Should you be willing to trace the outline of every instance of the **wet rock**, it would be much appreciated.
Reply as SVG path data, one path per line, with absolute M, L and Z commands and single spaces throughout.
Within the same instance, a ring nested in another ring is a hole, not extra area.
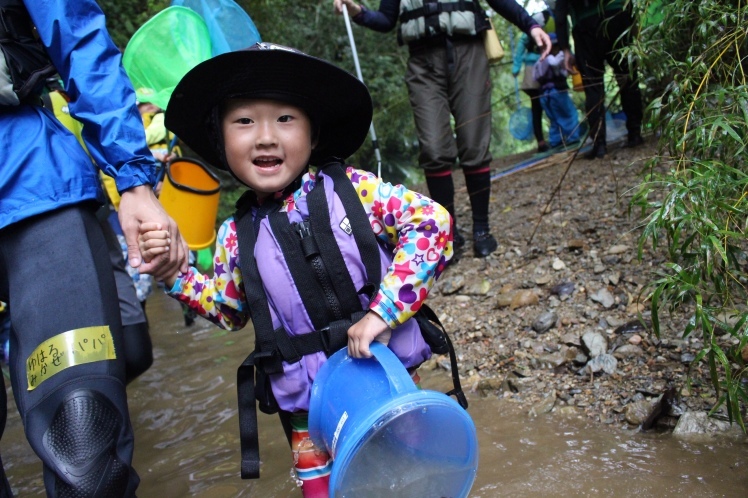
M 555 413 L 562 416 L 571 417 L 579 415 L 579 410 L 574 406 L 567 405 L 565 406 L 557 407 Z
M 542 414 L 551 412 L 553 409 L 557 399 L 556 393 L 555 389 L 538 403 L 533 406 L 529 411 L 528 415 L 532 417 L 536 417 Z
M 528 391 L 533 388 L 536 383 L 536 379 L 532 377 L 522 377 L 515 375 L 509 375 L 506 380 L 510 389 L 514 392 L 519 392 Z
M 532 329 L 541 334 L 546 332 L 552 328 L 556 323 L 558 319 L 558 314 L 552 311 L 548 311 L 543 313 L 539 316 L 535 320 L 532 325 Z
M 646 400 L 640 400 L 642 401 L 637 401 L 627 404 L 624 409 L 624 417 L 627 422 L 632 425 L 637 426 L 641 425 L 649 416 L 653 408 L 653 403 Z
M 719 420 L 713 417 L 710 418 L 706 412 L 687 411 L 680 417 L 676 426 L 672 434 L 682 436 L 691 434 L 713 434 L 721 432 L 731 432 L 733 431 L 737 434 L 742 434 L 738 424 L 732 424 L 728 421 Z
M 614 297 L 607 288 L 603 287 L 598 290 L 594 293 L 590 295 L 590 299 L 602 305 L 605 309 L 612 307 L 615 303 L 615 299 Z
M 492 378 L 482 379 L 477 383 L 476 389 L 482 397 L 486 397 L 498 391 L 502 390 L 503 383 L 500 379 Z

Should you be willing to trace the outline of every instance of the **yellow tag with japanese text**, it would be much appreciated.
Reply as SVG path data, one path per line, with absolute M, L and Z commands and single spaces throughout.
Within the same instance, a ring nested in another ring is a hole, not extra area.
M 64 332 L 45 341 L 38 346 L 27 359 L 27 371 L 28 391 L 33 390 L 44 381 L 63 370 L 72 366 L 99 361 L 116 359 L 116 352 L 111 332 L 108 326 L 93 326 Z

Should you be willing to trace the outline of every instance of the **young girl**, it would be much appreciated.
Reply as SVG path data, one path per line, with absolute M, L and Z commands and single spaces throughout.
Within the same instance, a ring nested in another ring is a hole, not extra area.
M 212 165 L 228 170 L 250 190 L 237 203 L 237 214 L 224 222 L 218 233 L 212 279 L 194 269 L 165 278 L 169 293 L 224 329 L 242 329 L 251 318 L 256 337 L 256 349 L 242 367 L 249 366 L 249 394 L 243 391 L 240 368 L 239 394 L 242 431 L 243 477 L 257 477 L 259 461 L 251 457 L 246 427 L 241 405 L 254 404 L 255 396 L 264 412 L 279 411 L 294 454 L 294 467 L 305 497 L 326 496 L 331 462 L 329 455 L 309 441 L 306 424 L 311 388 L 318 371 L 329 355 L 347 345 L 348 353 L 355 358 L 370 357 L 369 345 L 375 340 L 386 343 L 417 380 L 415 368 L 432 354 L 412 316 L 419 310 L 433 284 L 452 255 L 451 217 L 441 205 L 400 185 L 388 184 L 369 172 L 342 165 L 341 159 L 353 154 L 366 138 L 373 113 L 368 89 L 358 79 L 330 63 L 278 45 L 260 43 L 248 49 L 224 54 L 197 65 L 176 87 L 166 112 L 166 126 Z M 141 248 L 148 259 L 166 250 L 171 240 L 156 224 L 142 224 Z M 257 367 L 256 383 L 251 368 Z

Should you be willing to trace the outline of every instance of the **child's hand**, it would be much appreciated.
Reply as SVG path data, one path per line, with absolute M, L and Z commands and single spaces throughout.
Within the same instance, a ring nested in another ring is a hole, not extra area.
M 348 330 L 348 355 L 355 358 L 370 358 L 372 355 L 369 349 L 370 344 L 375 340 L 387 345 L 391 337 L 392 332 L 388 325 L 380 316 L 375 313 L 370 311 L 358 322 L 351 326 Z
M 139 228 L 140 232 L 138 239 L 139 248 L 144 261 L 149 262 L 158 256 L 169 252 L 171 241 L 170 236 L 168 231 L 162 229 L 161 224 L 157 223 L 142 223 Z M 173 274 L 165 276 L 164 281 L 167 285 L 172 286 L 176 278 L 178 271 Z

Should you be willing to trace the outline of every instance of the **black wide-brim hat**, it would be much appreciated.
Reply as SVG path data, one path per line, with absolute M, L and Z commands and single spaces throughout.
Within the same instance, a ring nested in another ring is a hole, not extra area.
M 202 62 L 189 71 L 175 87 L 165 113 L 165 126 L 211 165 L 223 169 L 227 167 L 223 158 L 221 132 L 215 118 L 215 110 L 224 100 L 232 98 L 269 99 L 285 102 L 301 108 L 308 114 L 318 132 L 317 145 L 311 153 L 310 164 L 318 166 L 331 157 L 345 159 L 356 151 L 364 141 L 370 126 L 373 112 L 371 97 L 366 86 L 352 74 L 326 61 L 283 46 L 262 42 L 246 49 L 225 53 Z

